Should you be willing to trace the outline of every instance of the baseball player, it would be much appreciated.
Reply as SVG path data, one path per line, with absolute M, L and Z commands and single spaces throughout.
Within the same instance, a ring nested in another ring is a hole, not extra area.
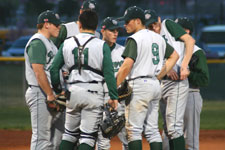
M 113 19 L 115 18 L 108 17 L 106 18 L 105 18 L 101 24 L 101 26 L 102 40 L 106 41 L 106 43 L 110 46 L 111 52 L 111 54 L 114 70 L 115 77 L 119 69 L 123 62 L 123 58 L 121 56 L 124 50 L 124 47 L 116 43 L 117 38 L 118 36 L 118 32 L 119 26 L 117 20 Z M 97 149 L 100 150 L 109 150 L 110 148 L 110 139 L 102 137 L 102 133 L 100 129 L 98 136 L 97 145 Z M 124 128 L 118 135 L 118 136 L 123 144 L 123 150 L 128 149 L 128 143 L 126 139 L 126 133 Z M 124 102 L 121 102 L 121 105 L 119 102 L 118 106 L 118 110 L 119 115 L 124 114 L 125 109 L 125 105 Z M 106 102 L 110 99 L 108 93 L 108 89 L 106 84 L 104 84 L 104 88 L 105 102 Z
M 184 133 L 186 146 L 186 150 L 199 150 L 199 139 L 200 119 L 200 112 L 201 114 L 203 100 L 200 94 L 200 87 L 205 87 L 208 85 L 209 79 L 209 75 L 206 57 L 204 51 L 196 45 L 195 44 L 192 58 L 189 64 L 190 71 L 190 75 L 188 76 L 189 84 L 189 90 L 187 103 L 184 116 Z M 186 18 L 179 18 L 174 21 L 176 22 L 182 26 L 187 33 L 191 35 L 193 32 L 194 26 L 190 19 Z
M 179 57 L 177 53 L 173 49 L 171 46 L 169 46 L 161 36 L 145 28 L 145 17 L 144 12 L 140 7 L 133 6 L 126 9 L 124 15 L 121 19 L 125 21 L 125 26 L 127 33 L 134 33 L 127 40 L 124 52 L 122 55 L 125 59 L 117 74 L 117 86 L 119 86 L 128 75 L 128 80 L 130 85 L 133 89 L 133 94 L 131 98 L 130 104 L 127 105 L 125 110 L 126 124 L 126 128 L 128 136 L 128 144 L 129 150 L 142 150 L 142 134 L 144 125 L 150 125 L 151 119 L 148 115 L 150 110 L 151 101 L 154 101 L 158 103 L 161 97 L 161 90 L 159 81 L 157 78 L 162 78 L 173 66 L 176 62 Z M 150 145 L 152 150 L 158 150 L 162 148 L 162 140 L 158 128 L 158 116 L 151 121 L 154 126 L 154 133 L 157 137 Z M 163 68 L 163 60 L 165 55 L 169 56 L 168 60 Z M 159 110 L 155 107 L 154 109 Z
M 38 150 L 42 149 L 49 150 L 57 150 L 61 141 L 62 134 L 64 129 L 64 117 L 63 113 L 58 113 L 53 111 L 48 108 L 46 104 L 46 100 L 51 101 L 55 99 L 55 96 L 52 90 L 51 85 L 49 68 L 52 63 L 54 57 L 58 50 L 57 48 L 50 39 L 50 37 L 57 37 L 59 33 L 59 26 L 61 22 L 58 15 L 51 11 L 43 11 L 38 17 L 37 22 L 37 26 L 38 32 L 31 37 L 26 46 L 25 51 L 25 73 L 27 82 L 29 86 L 26 92 L 25 98 L 31 114 L 32 135 L 31 144 L 31 150 Z
M 146 14 L 150 14 L 146 24 L 150 30 L 152 30 L 161 35 L 167 42 L 173 46 L 179 55 L 179 59 L 176 64 L 173 68 L 161 82 L 162 88 L 162 99 L 160 102 L 160 107 L 164 122 L 164 130 L 169 139 L 170 150 L 185 150 L 185 145 L 183 133 L 183 119 L 187 101 L 189 84 L 188 83 L 187 77 L 189 74 L 188 64 L 191 58 L 193 51 L 195 40 L 188 34 L 177 24 L 174 21 L 167 19 L 161 22 L 161 18 L 157 16 L 155 12 L 147 9 Z
M 117 109 L 118 100 L 118 95 L 116 87 L 116 81 L 114 75 L 113 66 L 109 46 L 104 41 L 97 38 L 94 35 L 98 22 L 98 17 L 95 11 L 85 10 L 79 17 L 79 24 L 80 33 L 76 37 L 72 37 L 64 41 L 57 54 L 50 70 L 52 76 L 51 79 L 55 91 L 60 91 L 59 70 L 64 64 L 70 72 L 67 84 L 67 88 L 71 93 L 70 99 L 67 103 L 66 115 L 65 130 L 60 147 L 60 149 L 72 150 L 79 139 L 79 150 L 90 150 L 94 148 L 100 122 L 102 119 L 102 107 L 104 102 L 103 87 L 102 83 L 104 79 L 109 89 L 109 94 L 110 98 L 109 103 L 115 109 Z
M 66 23 L 61 25 L 60 30 L 59 36 L 56 38 L 51 39 L 53 40 L 55 45 L 59 48 L 60 46 L 64 41 L 66 39 L 73 36 L 76 36 L 79 32 L 78 22 L 77 21 L 73 21 L 73 22 Z M 80 11 L 80 15 L 83 11 L 87 10 L 91 10 L 96 11 L 97 7 L 97 5 L 95 1 L 93 0 L 85 0 L 82 5 Z M 95 36 L 99 38 L 100 38 L 100 34 L 97 32 L 95 32 Z

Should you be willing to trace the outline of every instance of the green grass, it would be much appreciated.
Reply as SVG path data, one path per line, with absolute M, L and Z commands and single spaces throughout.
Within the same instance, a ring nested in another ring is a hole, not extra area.
M 203 109 L 201 114 L 200 127 L 202 129 L 225 129 L 225 116 L 224 118 L 225 112 L 225 101 L 204 101 L 203 104 Z
M 24 106 L 17 107 L 13 106 L 14 107 L 0 107 L 0 129 L 12 129 L 27 130 L 31 129 L 30 114 L 28 107 Z
M 12 129 L 27 130 L 31 129 L 30 117 L 30 113 L 28 108 L 26 106 L 14 107 L 16 106 L 12 107 L 0 107 L 0 129 Z M 203 104 L 203 109 L 201 115 L 201 129 L 225 129 L 225 116 L 224 118 L 225 110 L 225 101 L 204 101 Z M 162 119 L 160 115 L 159 122 L 159 126 L 161 130 L 162 128 Z

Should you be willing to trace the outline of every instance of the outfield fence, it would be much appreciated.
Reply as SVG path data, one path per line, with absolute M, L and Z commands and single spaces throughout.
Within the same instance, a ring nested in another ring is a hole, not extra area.
M 24 57 L 11 57 L 13 58 L 0 57 L 0 107 L 9 106 L 9 105 L 18 106 L 25 106 L 25 99 L 24 97 L 27 86 L 25 78 L 25 74 Z M 204 100 L 225 100 L 225 60 L 208 60 L 208 64 L 210 76 L 210 82 L 208 87 L 206 88 L 202 88 L 201 91 L 202 96 Z

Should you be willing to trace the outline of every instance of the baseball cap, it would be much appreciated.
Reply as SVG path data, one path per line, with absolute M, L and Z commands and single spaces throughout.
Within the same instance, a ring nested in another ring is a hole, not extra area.
M 190 31 L 190 33 L 191 35 L 194 29 L 194 26 L 192 21 L 188 18 L 186 17 L 182 17 L 184 18 L 178 18 L 174 21 L 177 23 L 183 27 L 183 28 L 191 30 Z
M 96 11 L 97 7 L 97 3 L 93 0 L 88 0 L 84 1 L 81 7 L 81 9 L 85 10 L 90 9 Z
M 53 24 L 57 26 L 61 24 L 61 22 L 58 14 L 57 14 L 52 11 L 48 10 L 43 12 L 38 16 L 37 23 L 38 24 L 48 22 Z
M 101 24 L 101 29 L 107 29 L 112 30 L 120 28 L 119 27 L 118 21 L 115 19 L 111 17 L 108 17 L 104 19 Z
M 142 20 L 142 22 L 146 22 L 145 21 L 144 11 L 140 8 L 136 6 L 132 6 L 132 7 L 127 8 L 124 14 L 124 16 L 119 18 L 119 20 L 124 20 L 126 22 L 132 19 L 134 19 L 138 18 Z
M 149 10 L 145 10 L 144 12 L 145 16 L 145 25 L 148 26 L 148 25 L 153 23 L 158 22 L 158 16 L 157 16 L 155 11 L 153 10 L 147 9 Z

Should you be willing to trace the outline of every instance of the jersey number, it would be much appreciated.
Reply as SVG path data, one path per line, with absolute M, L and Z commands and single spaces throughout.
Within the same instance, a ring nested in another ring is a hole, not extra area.
M 156 65 L 158 64 L 160 60 L 159 57 L 159 49 L 158 44 L 154 43 L 152 45 L 152 53 L 154 57 L 155 55 L 155 58 L 152 58 L 153 64 Z
M 83 51 L 83 55 L 82 56 L 84 57 L 81 57 L 82 64 L 84 65 L 84 64 L 87 65 L 88 65 L 88 48 L 85 48 Z M 74 56 L 74 62 L 77 63 L 78 57 L 78 47 L 74 48 L 74 50 L 72 52 L 72 53 Z M 85 65 L 84 67 L 82 68 L 86 69 Z

